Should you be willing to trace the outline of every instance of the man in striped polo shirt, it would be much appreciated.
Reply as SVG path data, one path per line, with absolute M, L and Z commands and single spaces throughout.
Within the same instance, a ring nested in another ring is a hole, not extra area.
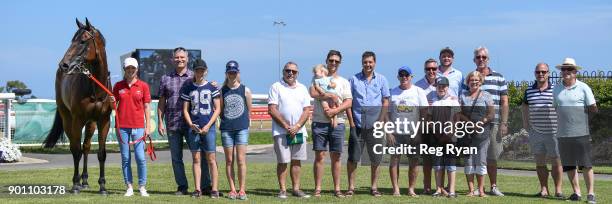
M 495 109 L 495 118 L 492 122 L 493 126 L 491 131 L 490 142 L 487 158 L 487 172 L 489 176 L 491 187 L 489 194 L 496 196 L 505 196 L 497 187 L 497 160 L 501 154 L 503 147 L 501 137 L 507 134 L 508 126 L 508 92 L 505 79 L 502 74 L 494 71 L 488 66 L 489 58 L 489 53 L 487 48 L 481 46 L 474 50 L 474 58 L 473 60 L 476 65 L 476 70 L 485 76 L 485 81 L 481 87 L 482 91 L 486 91 L 491 94 L 494 101 Z
M 562 181 L 561 177 L 562 173 L 562 168 L 558 148 L 556 135 L 557 129 L 557 117 L 553 103 L 553 85 L 549 83 L 549 66 L 545 63 L 537 63 L 535 70 L 536 83 L 532 86 L 525 90 L 522 107 L 523 128 L 529 131 L 529 143 L 532 151 L 535 157 L 537 174 L 540 184 L 540 192 L 535 195 L 538 197 L 549 197 L 548 180 L 549 175 L 546 163 L 547 158 L 552 161 L 552 175 L 555 187 L 555 198 L 563 198 L 561 186 Z

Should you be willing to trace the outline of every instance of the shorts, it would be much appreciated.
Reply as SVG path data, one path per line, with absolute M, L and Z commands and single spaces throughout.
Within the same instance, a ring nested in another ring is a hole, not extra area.
M 486 159 L 490 161 L 496 161 L 500 158 L 501 154 L 503 151 L 503 147 L 501 133 L 499 130 L 499 124 L 493 124 L 491 128 L 490 135 L 490 143 L 487 151 L 488 151 L 487 157 Z
M 345 136 L 345 125 L 342 123 L 337 124 L 337 126 L 333 129 L 331 123 L 323 123 L 313 122 L 311 128 L 312 128 L 313 146 L 313 151 L 327 151 L 331 152 L 342 153 L 343 149 L 343 145 Z M 329 149 L 327 148 L 329 144 Z
M 367 129 L 354 127 L 356 128 L 351 128 L 350 132 L 348 148 L 348 161 L 355 163 L 360 163 L 363 151 L 367 150 L 369 156 L 369 160 L 363 162 L 366 163 L 370 163 L 370 161 L 372 165 L 379 165 L 382 160 L 382 154 L 376 154 L 374 150 L 374 146 L 378 144 L 378 148 L 379 146 L 378 152 L 382 152 L 384 141 L 384 137 L 378 138 L 373 137 L 373 128 Z
M 528 130 L 529 136 L 529 143 L 531 150 L 534 155 L 545 155 L 551 158 L 558 158 L 559 154 L 558 143 L 555 134 L 548 134 L 540 133 L 532 129 Z
M 576 137 L 558 137 L 558 143 L 561 162 L 563 166 L 563 170 L 566 171 L 572 170 L 579 166 L 582 168 L 592 168 L 592 160 L 591 162 L 592 154 L 591 149 L 592 151 L 591 139 L 589 135 L 584 136 Z
M 233 147 L 237 145 L 248 145 L 249 130 L 248 128 L 246 129 L 230 131 L 221 131 L 221 136 L 222 146 L 225 147 Z
M 455 172 L 457 169 L 456 165 L 458 157 L 454 155 L 445 153 L 441 156 L 431 155 L 432 159 L 432 163 L 433 169 L 437 171 L 446 169 L 447 171 L 451 172 Z M 443 144 L 439 145 L 435 145 L 438 146 L 446 146 Z
M 216 131 L 215 126 L 211 126 L 211 127 L 206 135 L 204 135 L 198 134 L 193 132 L 195 131 L 190 131 L 188 132 L 187 143 L 192 153 L 199 152 L 203 151 L 207 153 L 212 153 L 216 152 Z
M 284 133 L 283 135 L 277 135 L 273 137 L 274 143 L 274 150 L 276 155 L 277 163 L 288 163 L 292 160 L 307 160 L 307 155 L 306 148 L 307 150 L 306 141 L 301 144 L 287 145 L 287 137 Z
M 422 139 L 422 138 L 421 134 L 416 134 L 414 138 L 411 138 L 411 135 L 401 134 L 394 134 L 395 141 L 394 145 L 387 144 L 386 146 L 396 147 L 400 147 L 403 145 L 407 145 L 411 146 L 416 147 L 415 154 L 404 154 L 409 158 L 418 158 L 426 155 L 420 155 L 420 146 Z M 399 156 L 401 155 L 396 155 Z

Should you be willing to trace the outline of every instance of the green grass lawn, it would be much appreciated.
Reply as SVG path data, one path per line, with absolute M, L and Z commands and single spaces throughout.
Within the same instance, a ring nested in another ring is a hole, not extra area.
M 384 203 L 442 203 L 446 202 L 459 203 L 558 203 L 566 201 L 536 198 L 531 196 L 538 191 L 538 183 L 536 177 L 499 176 L 499 186 L 507 196 L 503 197 L 471 198 L 463 196 L 467 190 L 464 174 L 458 174 L 457 188 L 459 195 L 458 199 L 438 198 L 422 195 L 416 199 L 407 196 L 397 197 L 390 196 L 391 191 L 387 168 L 382 168 L 379 180 L 379 189 L 385 194 L 379 198 L 375 198 L 367 194 L 369 181 L 369 167 L 359 167 L 357 180 L 358 184 L 357 194 L 351 198 L 338 199 L 331 195 L 331 177 L 329 173 L 329 165 L 324 178 L 324 192 L 321 198 L 300 199 L 290 198 L 284 201 L 275 198 L 278 188 L 274 164 L 249 163 L 248 167 L 247 188 L 250 203 Z M 123 197 L 124 187 L 120 167 L 115 165 L 106 169 L 107 188 L 110 194 L 106 198 L 97 194 L 97 168 L 90 168 L 90 181 L 91 189 L 85 190 L 78 195 L 48 196 L 11 196 L 6 193 L 6 186 L 19 184 L 40 185 L 65 185 L 70 189 L 72 172 L 72 168 L 49 170 L 0 171 L 0 183 L 2 187 L 0 195 L 0 203 L 126 203 L 130 202 L 153 203 L 175 203 L 196 202 L 193 198 L 186 196 L 177 196 L 173 195 L 175 188 L 171 165 L 167 163 L 155 163 L 148 166 L 149 173 L 147 186 L 151 197 L 147 198 L 140 197 L 138 193 L 133 197 L 128 198 Z M 612 195 L 605 192 L 612 192 L 612 181 L 597 181 L 595 186 L 599 203 L 605 203 L 612 202 Z M 311 164 L 305 164 L 302 170 L 302 185 L 305 192 L 312 193 L 314 187 Z M 224 167 L 220 167 L 220 190 L 227 195 L 228 186 L 225 176 Z M 198 202 L 225 203 L 241 202 L 223 198 L 215 200 L 206 197 L 196 201 Z M 402 193 L 406 193 L 407 179 L 406 175 L 407 169 L 401 169 L 401 181 Z M 569 181 L 564 177 L 564 191 L 565 195 L 570 195 Z M 191 169 L 187 167 L 187 172 L 191 192 L 193 188 Z M 342 182 L 342 188 L 346 189 L 346 176 L 343 167 Z M 422 186 L 420 177 L 417 187 L 420 193 Z M 581 177 L 582 192 L 586 191 Z
M 522 170 L 528 170 L 535 171 L 536 167 L 535 162 L 517 161 L 507 161 L 503 160 L 505 161 L 499 161 L 498 163 L 498 167 L 501 168 L 507 169 Z M 593 169 L 594 173 L 599 174 L 612 174 L 612 166 L 608 165 L 597 165 L 593 167 Z M 550 171 L 551 166 L 552 165 L 548 164 L 548 168 Z

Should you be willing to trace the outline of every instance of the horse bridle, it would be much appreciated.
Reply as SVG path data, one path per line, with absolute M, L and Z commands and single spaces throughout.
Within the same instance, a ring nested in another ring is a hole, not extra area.
M 97 45 L 94 34 L 95 30 L 93 32 L 88 30 L 84 29 L 84 33 L 88 34 L 90 37 L 86 42 L 80 45 L 80 48 L 75 58 L 77 62 L 79 63 L 74 65 L 69 65 L 69 67 L 66 73 L 66 74 L 81 73 L 86 75 L 90 75 L 91 73 L 88 67 L 90 67 L 85 61 L 85 56 L 86 52 L 89 47 L 91 41 L 93 41 L 94 49 L 96 53 L 96 58 L 100 58 L 99 52 L 97 48 Z M 70 62 L 70 64 L 74 63 Z

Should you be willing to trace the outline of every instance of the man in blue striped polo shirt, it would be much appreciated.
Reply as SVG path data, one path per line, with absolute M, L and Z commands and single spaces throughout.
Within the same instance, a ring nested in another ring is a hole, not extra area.
M 477 65 L 476 70 L 485 76 L 485 81 L 481 87 L 482 91 L 486 91 L 492 95 L 495 107 L 495 119 L 492 121 L 493 125 L 491 132 L 490 143 L 488 150 L 487 161 L 487 172 L 489 176 L 491 187 L 489 194 L 496 196 L 505 196 L 497 187 L 497 160 L 501 154 L 503 147 L 501 137 L 507 134 L 508 126 L 508 92 L 506 82 L 502 74 L 494 71 L 488 66 L 489 58 L 489 53 L 487 48 L 481 46 L 474 50 L 474 63 Z
M 549 175 L 546 163 L 547 158 L 552 161 L 552 175 L 555 187 L 555 198 L 563 198 L 561 186 L 562 181 L 561 177 L 562 173 L 561 161 L 559 155 L 556 135 L 557 131 L 557 117 L 553 103 L 553 86 L 549 81 L 549 66 L 545 63 L 537 63 L 535 71 L 536 82 L 530 87 L 525 90 L 522 107 L 523 128 L 529 131 L 529 143 L 532 151 L 535 157 L 537 174 L 540 184 L 540 192 L 535 195 L 539 197 L 549 197 L 548 180 Z

